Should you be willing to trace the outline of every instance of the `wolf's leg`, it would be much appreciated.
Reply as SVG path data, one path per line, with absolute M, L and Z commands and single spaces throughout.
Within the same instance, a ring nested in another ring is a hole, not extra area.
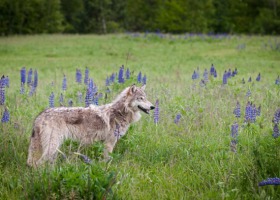
M 32 133 L 32 135 L 30 139 L 30 143 L 28 151 L 28 155 L 27 164 L 28 165 L 31 167 L 35 167 L 35 165 L 36 161 L 40 158 L 42 154 L 41 141 L 40 142 L 39 128 L 33 128 Z
M 110 160 L 111 158 L 112 157 L 108 155 L 113 152 L 114 147 L 116 143 L 116 141 L 107 141 L 109 142 L 105 142 L 104 154 L 102 155 L 104 155 L 104 159 L 106 160 Z

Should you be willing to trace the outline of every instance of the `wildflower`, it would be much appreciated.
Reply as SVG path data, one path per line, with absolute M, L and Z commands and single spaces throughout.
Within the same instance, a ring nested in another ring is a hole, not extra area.
M 94 105 L 98 105 L 99 98 L 100 97 L 96 94 L 93 99 L 93 103 Z
M 82 74 L 80 69 L 76 69 L 76 82 L 78 83 L 82 83 Z
M 251 82 L 252 81 L 251 77 L 249 77 L 248 82 Z
M 8 88 L 9 88 L 10 80 L 8 76 L 6 76 L 4 82 L 5 82 L 5 86 Z
M 218 77 L 217 76 L 217 72 L 215 68 L 214 74 L 214 78 Z
M 211 73 L 209 74 L 214 76 L 216 70 L 215 69 L 214 65 L 212 63 L 211 65 L 210 72 Z
M 20 94 L 24 94 L 25 92 L 24 84 L 22 83 L 21 82 L 20 93 Z
M 280 136 L 279 127 L 278 129 L 278 124 L 275 123 L 274 125 L 273 132 L 272 136 L 276 139 L 277 138 Z
M 195 70 L 194 71 L 192 77 L 193 80 L 197 79 L 197 74 Z
M 260 81 L 261 80 L 261 76 L 260 73 L 259 73 L 256 79 L 256 81 Z
M 147 81 L 146 75 L 144 75 L 142 79 L 142 83 L 145 85 L 146 85 L 146 81 Z
M 251 105 L 251 116 L 250 114 L 251 118 L 250 120 L 252 121 L 250 122 L 255 122 L 256 120 L 256 114 L 257 110 L 255 106 L 255 103 L 252 107 Z
M 62 92 L 59 99 L 60 106 L 61 104 L 62 106 L 64 102 L 64 98 Z
M 71 107 L 73 106 L 73 101 L 74 100 L 70 99 L 68 101 L 68 106 Z
M 159 121 L 159 100 L 157 99 L 155 104 L 154 117 L 154 123 L 156 123 L 156 125 Z
M 138 84 L 139 83 L 143 82 L 142 81 L 142 73 L 140 71 L 137 77 Z
M 35 92 L 36 88 L 34 87 L 34 83 L 32 82 L 31 81 L 30 86 L 29 96 L 32 96 Z
M 280 122 L 280 108 L 275 112 L 273 121 L 276 125 L 277 124 Z
M 265 180 L 260 182 L 259 185 L 259 186 L 274 185 L 280 185 L 280 178 L 274 177 L 276 178 L 269 178 Z
M 89 79 L 89 71 L 88 67 L 86 67 L 85 72 L 84 84 L 86 84 L 87 86 Z
M 10 118 L 10 114 L 7 108 L 5 108 L 1 121 L 2 123 L 6 123 L 9 122 Z
M 179 114 L 181 113 L 177 114 L 174 120 L 174 123 L 177 124 L 178 124 L 181 118 L 181 114 Z
M 21 83 L 25 84 L 26 80 L 26 71 L 25 67 L 22 67 L 21 71 L 20 69 L 21 79 Z
M 236 153 L 237 151 L 237 140 L 236 139 L 232 139 L 231 142 L 230 147 L 232 152 Z
M 227 71 L 225 71 L 223 77 L 223 83 L 224 85 L 227 84 L 227 77 L 228 79 L 227 75 Z
M 89 107 L 89 106 L 91 103 L 93 99 L 93 94 L 90 88 L 87 88 L 87 90 L 85 100 L 85 107 Z
M 110 82 L 113 83 L 115 82 L 115 78 L 116 76 L 114 72 L 110 77 Z
M 251 96 L 251 92 L 249 88 L 246 94 L 247 97 Z
M 67 87 L 67 80 L 65 75 L 64 74 L 62 85 L 62 90 L 65 91 L 66 91 Z
M 54 96 L 55 98 L 53 91 L 49 97 L 49 107 L 52 108 L 54 107 Z
M 31 81 L 32 83 L 32 79 L 33 71 L 31 67 L 28 72 L 27 83 L 30 87 Z
M 128 67 L 125 74 L 126 74 L 126 79 L 130 79 L 130 71 Z
M 238 125 L 236 121 L 231 127 L 231 136 L 236 139 L 236 138 L 238 135 Z
M 233 113 L 235 114 L 236 118 L 240 118 L 241 116 L 241 110 L 239 101 L 237 101 L 237 103 Z
M 4 105 L 5 101 L 6 97 L 5 99 L 5 78 L 2 77 L 0 80 L 0 105 Z
M 34 70 L 34 83 L 33 84 L 34 88 L 37 88 L 38 84 L 38 74 L 37 70 Z
M 107 76 L 105 83 L 106 86 L 109 86 L 110 84 L 110 78 Z
M 208 82 L 208 73 L 207 69 L 205 69 L 203 75 L 204 81 L 207 82 Z
M 251 118 L 251 104 L 248 100 L 248 102 L 245 109 L 245 122 L 249 122 Z
M 243 77 L 242 82 L 242 84 L 245 84 L 245 81 Z
M 120 83 L 124 83 L 123 72 L 124 74 L 124 66 L 120 67 L 120 68 L 118 76 L 118 82 Z
M 227 78 L 231 78 L 231 69 L 229 69 L 227 73 Z

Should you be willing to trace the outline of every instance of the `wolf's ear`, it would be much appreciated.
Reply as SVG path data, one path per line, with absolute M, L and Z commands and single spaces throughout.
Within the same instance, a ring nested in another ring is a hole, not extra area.
M 145 83 L 142 87 L 141 85 L 141 90 L 144 91 L 145 91 L 146 85 Z
M 129 92 L 127 93 L 132 94 L 136 92 L 136 87 L 134 83 L 129 89 Z

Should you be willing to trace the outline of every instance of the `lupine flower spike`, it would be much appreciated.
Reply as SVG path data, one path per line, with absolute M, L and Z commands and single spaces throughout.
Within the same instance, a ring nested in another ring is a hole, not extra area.
M 249 88 L 246 94 L 247 97 L 251 96 L 251 92 Z
M 73 101 L 74 100 L 70 99 L 68 101 L 68 106 L 71 107 L 73 106 Z
M 25 84 L 26 80 L 26 70 L 24 66 L 20 71 L 21 77 L 21 83 L 23 83 L 23 86 Z
M 62 90 L 65 91 L 66 91 L 67 87 L 67 80 L 65 75 L 64 74 L 62 85 Z
M 52 108 L 54 107 L 54 94 L 53 91 L 49 97 L 49 107 Z
M 84 84 L 86 84 L 87 86 L 89 79 L 89 71 L 88 67 L 86 67 L 85 72 Z
M 82 83 L 82 74 L 80 69 L 76 69 L 76 82 L 78 83 Z
M 280 122 L 280 107 L 275 113 L 274 116 L 273 121 L 276 125 L 277 124 Z
M 241 110 L 239 101 L 237 101 L 237 103 L 233 113 L 234 113 L 236 118 L 240 118 L 241 116 Z
M 124 83 L 124 75 L 123 77 L 124 73 L 124 66 L 120 67 L 120 68 L 118 76 L 118 82 L 120 83 Z
M 231 127 L 231 136 L 232 138 L 230 146 L 231 147 L 231 151 L 235 153 L 237 152 L 237 144 L 238 128 L 238 124 L 235 122 Z
M 210 70 L 210 75 L 214 76 L 215 72 L 215 68 L 213 64 L 212 63 Z
M 174 123 L 177 124 L 178 124 L 181 118 L 181 114 L 179 114 L 181 113 L 177 114 L 174 120 Z
M 251 77 L 249 77 L 248 82 L 251 82 L 252 81 Z
M 146 75 L 144 75 L 142 79 L 142 84 L 145 85 L 146 85 L 147 79 Z
M 9 122 L 10 118 L 10 114 L 7 108 L 5 108 L 1 121 L 2 123 L 6 123 Z
M 280 135 L 278 124 L 275 123 L 274 126 L 273 130 L 273 134 L 272 135 L 275 139 L 279 137 Z
M 34 72 L 34 80 L 33 87 L 36 89 L 38 85 L 38 73 L 36 69 Z
M 204 80 L 207 84 L 209 78 L 208 77 L 208 73 L 207 69 L 205 69 L 203 75 Z
M 154 117 L 154 123 L 156 123 L 156 125 L 159 121 L 159 100 L 157 99 L 155 104 Z
M 259 186 L 274 185 L 280 185 L 280 178 L 274 177 L 276 178 L 269 178 L 265 180 L 260 182 L 259 185 Z
M 275 84 L 278 85 L 280 85 L 280 79 L 279 74 L 276 80 L 275 79 Z
M 126 73 L 126 79 L 130 79 L 130 72 L 129 68 L 127 68 Z
M 65 104 L 64 103 L 64 98 L 62 92 L 59 99 L 60 106 L 61 105 Z
M 142 81 L 142 73 L 140 71 L 137 77 L 138 84 L 139 83 L 143 82 Z
M 260 73 L 259 73 L 256 79 L 256 81 L 260 81 L 261 80 L 261 76 Z
M 29 87 L 32 81 L 32 79 L 33 71 L 31 67 L 28 72 L 27 83 L 27 84 Z
M 227 71 L 225 71 L 223 77 L 223 83 L 224 85 L 227 84 L 227 77 L 228 79 L 227 75 Z
M 5 103 L 5 98 L 6 100 L 5 95 L 5 77 L 3 76 L 0 80 L 0 105 L 4 105 Z

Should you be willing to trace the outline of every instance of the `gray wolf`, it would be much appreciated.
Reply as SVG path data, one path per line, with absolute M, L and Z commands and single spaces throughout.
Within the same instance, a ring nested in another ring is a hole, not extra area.
M 38 115 L 34 122 L 33 126 L 32 135 L 30 139 L 30 144 L 28 152 L 28 157 L 27 164 L 33 167 L 37 167 L 46 162 L 54 163 L 60 146 L 65 139 L 71 139 L 79 141 L 83 144 L 91 144 L 96 141 L 103 141 L 104 145 L 104 157 L 105 159 L 109 158 L 109 153 L 112 153 L 114 147 L 118 139 L 115 135 L 117 129 L 121 135 L 124 135 L 129 127 L 130 124 L 139 120 L 142 112 L 149 114 L 149 111 L 155 108 L 152 103 L 147 100 L 145 92 L 145 85 L 138 87 L 134 85 L 123 90 L 112 103 L 106 104 L 101 106 L 77 107 L 60 107 L 47 109 Z

